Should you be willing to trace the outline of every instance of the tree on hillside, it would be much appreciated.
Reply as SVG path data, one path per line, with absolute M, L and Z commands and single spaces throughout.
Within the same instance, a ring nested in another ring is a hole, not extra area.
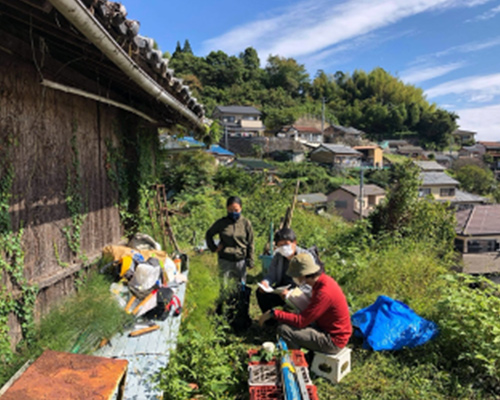
M 468 192 L 484 195 L 494 192 L 498 185 L 492 170 L 482 168 L 479 166 L 470 164 L 459 168 L 455 173 L 455 177 L 460 183 L 461 188 Z
M 177 40 L 176 47 L 173 54 L 172 53 L 172 57 L 177 57 L 183 52 L 179 41 L 178 42 Z
M 190 43 L 188 39 L 186 39 L 184 43 L 184 45 L 182 49 L 182 52 L 186 54 L 191 54 L 192 56 L 193 52 Z
M 295 98 L 304 95 L 309 82 L 309 76 L 304 65 L 298 64 L 296 60 L 292 58 L 287 58 L 270 55 L 265 69 L 267 74 L 267 84 L 268 88 L 282 88 Z
M 430 243 L 442 255 L 450 255 L 453 250 L 453 242 L 455 235 L 455 226 L 454 213 L 448 209 L 447 205 L 430 199 L 420 199 L 418 193 L 421 182 L 419 177 L 420 169 L 410 161 L 394 165 L 391 187 L 387 194 L 386 201 L 379 205 L 369 218 L 372 228 L 372 234 L 383 236 L 388 236 L 394 239 L 401 237 L 411 238 L 417 241 L 424 241 Z

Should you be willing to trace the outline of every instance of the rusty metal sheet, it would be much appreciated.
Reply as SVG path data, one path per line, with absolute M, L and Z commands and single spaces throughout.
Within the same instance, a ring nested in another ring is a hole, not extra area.
M 89 400 L 94 399 L 109 400 L 116 393 L 126 374 L 128 362 L 125 360 L 111 359 L 100 357 L 52 351 L 47 349 L 13 384 L 1 398 L 1 400 L 50 400 L 58 399 Z

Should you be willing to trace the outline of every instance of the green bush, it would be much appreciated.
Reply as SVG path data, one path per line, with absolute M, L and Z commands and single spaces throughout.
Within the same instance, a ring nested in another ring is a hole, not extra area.
M 500 286 L 480 277 L 474 277 L 462 274 L 456 275 L 447 275 L 443 277 L 444 288 L 442 295 L 437 304 L 436 320 L 438 321 L 441 332 L 438 344 L 442 355 L 442 361 L 445 368 L 451 370 L 467 382 L 472 382 L 474 387 L 483 387 L 500 397 L 500 325 L 499 321 L 500 299 Z

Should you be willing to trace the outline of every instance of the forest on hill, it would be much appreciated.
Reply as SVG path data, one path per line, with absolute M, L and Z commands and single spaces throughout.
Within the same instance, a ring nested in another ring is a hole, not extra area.
M 306 114 L 320 116 L 324 105 L 326 121 L 354 127 L 367 133 L 369 140 L 416 137 L 420 143 L 431 149 L 441 149 L 449 144 L 451 133 L 457 126 L 457 115 L 428 102 L 422 89 L 405 83 L 381 68 L 376 68 L 370 72 L 356 69 L 353 73 L 338 71 L 331 73 L 320 69 L 312 78 L 303 64 L 299 64 L 295 59 L 272 55 L 268 57 L 264 68 L 256 50 L 250 46 L 237 56 L 232 56 L 220 51 L 213 51 L 205 57 L 195 56 L 187 39 L 182 47 L 179 43 L 171 56 L 169 66 L 190 86 L 193 93 L 205 106 L 209 117 L 216 105 L 239 105 L 254 106 L 263 112 L 263 119 L 267 129 L 276 129 L 284 125 L 293 123 L 296 119 Z

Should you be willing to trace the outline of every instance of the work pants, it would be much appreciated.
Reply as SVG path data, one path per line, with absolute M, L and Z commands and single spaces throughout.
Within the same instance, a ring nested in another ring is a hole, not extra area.
M 330 334 L 321 331 L 310 326 L 305 328 L 300 329 L 286 324 L 282 324 L 278 326 L 278 335 L 282 337 L 286 343 L 289 349 L 298 349 L 303 348 L 317 352 L 329 354 L 337 354 L 341 349 L 334 344 L 331 339 Z

